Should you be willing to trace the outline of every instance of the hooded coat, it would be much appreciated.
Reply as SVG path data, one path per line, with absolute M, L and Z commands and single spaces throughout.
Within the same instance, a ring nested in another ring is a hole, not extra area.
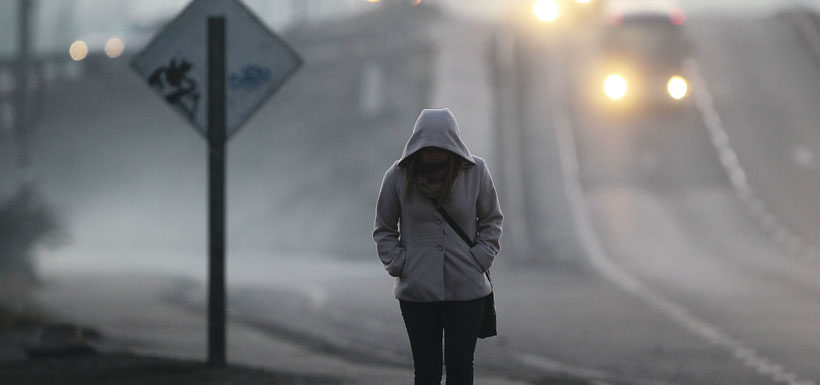
M 484 273 L 492 266 L 495 256 L 499 252 L 503 218 L 493 182 L 484 160 L 470 153 L 461 139 L 457 123 L 449 109 L 426 109 L 421 112 L 400 159 L 388 169 L 383 179 L 377 203 L 373 237 L 376 243 L 379 257 L 388 273 L 395 277 L 394 294 L 397 299 L 415 302 L 465 301 L 487 296 L 493 289 Z M 449 214 L 476 243 L 472 248 L 443 220 L 433 203 L 417 192 L 410 197 L 404 196 L 405 166 L 409 157 L 424 147 L 435 147 L 447 150 L 464 159 L 448 197 L 442 205 Z

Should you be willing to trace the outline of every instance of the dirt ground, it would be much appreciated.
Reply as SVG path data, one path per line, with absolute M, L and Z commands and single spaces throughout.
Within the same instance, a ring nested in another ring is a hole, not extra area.
M 112 384 L 131 385 L 150 384 L 154 385 L 171 384 L 249 384 L 328 385 L 341 383 L 341 381 L 330 377 L 294 375 L 233 365 L 223 368 L 212 368 L 201 362 L 137 355 L 129 353 L 99 353 L 92 348 L 54 351 L 51 356 L 31 357 L 32 348 L 42 344 L 42 330 L 56 324 L 55 320 L 31 310 L 12 311 L 0 305 L 0 383 L 7 385 L 57 384 L 72 385 L 95 385 Z M 98 333 L 79 327 L 98 341 L 101 337 Z

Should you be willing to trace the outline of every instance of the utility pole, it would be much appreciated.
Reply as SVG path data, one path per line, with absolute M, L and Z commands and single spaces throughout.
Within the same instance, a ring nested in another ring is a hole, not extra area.
M 14 112 L 14 133 L 18 147 L 18 178 L 21 189 L 29 186 L 31 181 L 29 140 L 31 127 L 29 125 L 30 77 L 29 79 L 31 62 L 30 58 L 31 46 L 31 27 L 32 0 L 19 0 L 18 15 L 18 34 L 16 73 L 16 98 Z
M 208 342 L 208 364 L 213 367 L 224 367 L 226 363 L 226 317 L 225 294 L 225 162 L 226 123 L 226 95 L 225 91 L 226 65 L 226 19 L 223 15 L 208 18 L 207 30 L 208 60 L 208 155 L 209 163 L 208 170 L 209 195 L 209 249 Z

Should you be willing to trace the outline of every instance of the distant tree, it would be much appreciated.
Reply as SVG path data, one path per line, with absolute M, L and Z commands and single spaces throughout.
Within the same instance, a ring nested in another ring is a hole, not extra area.
M 52 208 L 46 205 L 34 190 L 30 187 L 21 189 L 7 200 L 0 203 L 0 278 L 12 276 L 20 276 L 32 280 L 36 280 L 36 270 L 34 258 L 34 252 L 37 246 L 44 245 L 58 245 L 63 239 L 57 217 Z

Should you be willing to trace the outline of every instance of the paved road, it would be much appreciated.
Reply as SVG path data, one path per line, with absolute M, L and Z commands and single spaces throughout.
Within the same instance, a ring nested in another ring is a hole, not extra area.
M 577 172 L 569 166 L 569 196 L 588 257 L 602 275 L 673 320 L 679 329 L 690 331 L 692 337 L 665 347 L 675 352 L 693 345 L 692 357 L 713 357 L 706 364 L 676 357 L 646 357 L 646 361 L 664 363 L 651 374 L 672 382 L 710 384 L 812 384 L 820 380 L 817 362 L 820 352 L 817 297 L 820 293 L 816 280 L 819 266 L 800 253 L 798 248 L 788 251 L 788 237 L 776 233 L 788 231 L 816 240 L 811 231 L 816 222 L 816 170 L 805 154 L 814 152 L 818 136 L 810 122 L 816 121 L 817 88 L 812 86 L 818 70 L 790 25 L 781 17 L 758 19 L 689 19 L 690 35 L 700 49 L 688 67 L 690 76 L 702 78 L 691 104 L 678 110 L 652 110 L 627 116 L 599 110 L 583 92 L 591 50 L 592 35 L 573 40 L 572 50 L 559 51 L 538 67 L 569 76 L 565 83 L 559 75 L 548 85 L 568 96 L 571 103 L 553 106 L 557 130 L 564 132 L 565 162 L 578 162 Z M 737 188 L 744 186 L 755 194 L 758 210 L 782 219 L 783 227 L 765 226 Z M 717 128 L 729 134 L 729 145 L 715 147 L 713 137 Z M 796 146 L 805 146 L 803 163 L 793 161 Z M 726 152 L 736 153 L 738 160 L 728 162 Z M 740 171 L 749 178 L 738 184 Z
M 692 23 L 689 34 L 699 42 L 698 61 L 703 77 L 708 80 L 708 90 L 714 97 L 714 107 L 721 117 L 723 127 L 752 188 L 775 218 L 802 240 L 814 245 L 820 244 L 820 197 L 816 192 L 820 187 L 820 137 L 817 124 L 820 114 L 816 107 L 820 101 L 819 63 L 786 15 L 744 22 L 740 21 Z

